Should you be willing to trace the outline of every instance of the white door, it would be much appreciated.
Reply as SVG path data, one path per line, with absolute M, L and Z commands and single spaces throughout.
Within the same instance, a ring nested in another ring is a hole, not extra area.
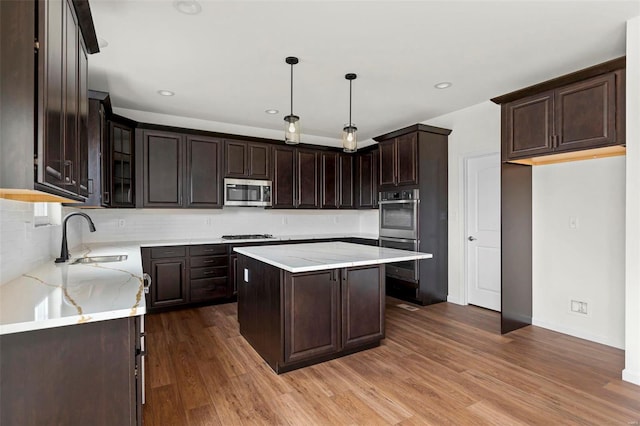
M 466 251 L 466 276 L 468 295 L 468 303 L 497 311 L 501 311 L 501 289 L 500 210 L 500 160 L 499 153 L 468 158 L 465 165 L 466 171 L 466 233 L 465 237 Z

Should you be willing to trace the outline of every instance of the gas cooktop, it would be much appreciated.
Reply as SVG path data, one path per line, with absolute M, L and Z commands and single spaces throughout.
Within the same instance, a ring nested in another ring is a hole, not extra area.
M 229 239 L 233 240 L 240 239 L 267 239 L 274 238 L 273 235 L 269 234 L 240 234 L 238 235 L 224 235 L 223 234 L 222 239 Z

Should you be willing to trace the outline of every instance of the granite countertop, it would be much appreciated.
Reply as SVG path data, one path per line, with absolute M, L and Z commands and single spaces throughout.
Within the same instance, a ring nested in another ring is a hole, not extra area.
M 325 270 L 413 260 L 433 258 L 432 254 L 426 253 L 363 245 L 341 242 L 320 242 L 316 243 L 309 243 L 297 244 L 293 247 L 288 245 L 273 245 L 250 247 L 236 247 L 233 251 L 293 273 Z
M 10 282 L 0 286 L 0 335 L 140 315 L 146 314 L 140 244 L 103 243 L 84 245 L 72 251 L 71 261 L 79 257 L 106 255 L 125 254 L 129 257 L 125 261 L 104 263 L 76 264 L 55 264 L 52 260 Z

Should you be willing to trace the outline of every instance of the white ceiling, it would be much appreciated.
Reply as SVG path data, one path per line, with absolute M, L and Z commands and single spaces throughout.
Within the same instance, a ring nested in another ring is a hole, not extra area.
M 286 56 L 298 56 L 301 62 L 294 67 L 294 113 L 301 117 L 303 143 L 338 144 L 341 129 L 348 120 L 348 85 L 344 73 L 353 72 L 359 76 L 353 83 L 353 121 L 358 127 L 361 141 L 488 100 L 493 97 L 620 56 L 625 54 L 625 21 L 640 14 L 640 1 L 272 1 L 200 1 L 202 12 L 196 16 L 178 13 L 172 1 L 90 0 L 97 35 L 109 44 L 89 59 L 90 89 L 109 91 L 114 107 L 258 128 L 244 133 L 260 136 L 260 129 L 283 130 L 283 117 L 290 112 L 289 67 L 285 62 Z M 445 90 L 434 89 L 434 83 L 450 81 L 454 86 Z M 160 88 L 176 92 L 172 98 L 156 94 Z M 277 116 L 264 113 L 267 108 L 279 109 Z

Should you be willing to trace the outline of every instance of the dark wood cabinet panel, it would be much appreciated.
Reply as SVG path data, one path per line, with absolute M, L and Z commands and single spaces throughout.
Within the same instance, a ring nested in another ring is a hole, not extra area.
M 270 171 L 270 145 L 259 143 L 248 143 L 248 177 L 255 179 L 269 179 L 271 174 Z
M 335 352 L 340 349 L 340 342 L 338 338 L 339 301 L 338 303 L 340 284 L 335 270 L 296 274 L 287 274 L 284 286 L 284 325 L 285 339 L 284 362 L 295 362 Z
M 136 374 L 140 367 L 140 359 L 136 352 L 140 345 L 139 317 L 124 318 L 11 334 L 0 336 L 1 359 L 0 372 L 3 391 L 0 395 L 0 424 L 5 425 L 43 425 L 47 424 L 82 425 L 140 425 L 141 401 L 138 395 L 141 385 Z
M 342 345 L 344 349 L 366 343 L 378 341 L 384 337 L 384 311 L 385 307 L 383 267 L 377 265 L 365 267 L 344 269 L 342 275 Z
M 417 133 L 411 133 L 398 137 L 395 142 L 396 146 L 396 153 L 397 159 L 396 172 L 397 176 L 396 183 L 398 186 L 409 185 L 416 185 L 418 181 L 417 165 L 418 151 L 417 139 L 418 137 Z
M 616 77 L 615 73 L 609 73 L 557 90 L 555 97 L 555 131 L 557 135 L 556 147 L 557 151 L 581 149 L 611 145 L 617 143 L 616 125 Z
M 301 208 L 317 208 L 320 206 L 319 199 L 319 160 L 320 156 L 319 151 L 308 149 L 304 149 L 296 148 L 296 178 L 297 188 L 296 207 Z
M 222 207 L 222 198 L 221 194 L 222 182 L 220 170 L 220 156 L 222 145 L 221 140 L 199 136 L 186 135 L 186 187 L 185 191 L 186 195 L 186 207 Z
M 273 149 L 274 169 L 273 184 L 272 190 L 273 194 L 272 208 L 295 208 L 296 182 L 295 166 L 296 162 L 295 149 L 290 147 L 282 146 L 275 146 Z
M 507 158 L 524 158 L 547 153 L 553 149 L 553 120 L 552 116 L 553 108 L 553 92 L 547 92 L 510 103 L 504 107 L 503 116 L 506 121 L 505 126 L 506 136 L 505 149 Z
M 143 131 L 143 144 L 144 156 L 143 160 L 144 174 L 144 207 L 182 207 L 183 156 L 183 135 L 165 132 Z
M 151 290 L 151 307 L 155 308 L 167 306 L 183 304 L 187 302 L 186 273 L 185 274 L 186 262 L 184 258 L 156 260 L 151 261 L 151 273 L 152 279 Z
M 363 153 L 357 155 L 357 165 L 356 194 L 357 198 L 356 203 L 356 207 L 365 209 L 374 207 L 374 203 L 377 199 L 377 184 L 378 178 L 375 171 L 377 163 L 374 153 L 378 151 L 370 151 Z
M 81 36 L 79 36 L 79 45 L 78 88 L 78 162 L 78 194 L 85 197 L 89 197 L 89 169 L 88 124 L 89 103 L 88 92 L 88 61 L 86 48 Z
M 270 175 L 270 146 L 267 144 L 251 142 L 237 141 L 225 141 L 225 170 L 224 172 L 226 177 L 233 177 L 257 179 L 269 179 Z
M 39 16 L 38 23 L 38 36 L 40 45 L 38 65 L 39 69 L 38 78 L 39 114 L 43 121 L 43 125 L 38 133 L 39 143 L 44 149 L 43 177 L 45 182 L 61 188 L 65 185 L 64 167 L 65 163 L 64 144 L 65 140 L 64 125 L 65 108 L 64 103 L 66 96 L 64 89 L 65 71 L 64 53 L 66 49 L 65 24 L 68 6 L 65 0 L 50 0 L 52 1 L 38 3 Z
M 64 102 L 65 107 L 64 111 L 64 184 L 70 192 L 78 193 L 78 136 L 77 132 L 78 104 L 78 53 L 79 31 L 75 17 L 69 4 L 65 9 L 66 16 L 64 25 L 65 49 L 63 55 L 64 68 L 63 75 L 63 84 L 65 97 Z
M 502 161 L 525 159 L 558 153 L 624 144 L 625 89 L 624 68 L 574 82 L 540 93 L 536 93 L 520 99 L 516 99 L 502 105 Z
M 246 177 L 248 167 L 246 162 L 247 158 L 247 144 L 244 142 L 226 141 L 225 146 L 225 176 L 230 177 Z
M 105 181 L 102 177 L 105 175 L 104 166 L 108 164 L 107 156 L 105 150 L 108 145 L 106 142 L 106 134 L 107 136 L 105 109 L 101 101 L 98 99 L 91 98 L 88 102 L 88 130 L 86 140 L 88 164 L 88 196 L 86 201 L 82 206 L 89 206 L 98 207 L 103 205 L 103 185 Z
M 105 204 L 111 207 L 135 207 L 134 186 L 134 146 L 135 142 L 134 129 L 129 125 L 115 120 L 115 118 L 109 121 L 109 137 L 107 165 L 109 172 L 107 184 L 109 189 L 107 194 L 105 194 Z M 160 172 L 156 169 L 154 169 L 156 173 Z
M 350 209 L 355 208 L 355 191 L 354 187 L 355 183 L 355 172 L 354 170 L 355 156 L 348 154 L 339 154 L 339 199 L 338 208 Z
M 397 154 L 395 140 L 389 140 L 379 142 L 379 182 L 380 186 L 392 186 L 396 184 L 396 180 Z
M 390 139 L 379 142 L 379 185 L 388 187 L 397 186 L 418 185 L 418 153 L 417 132 L 412 132 Z
M 339 196 L 339 170 L 338 165 L 339 154 L 336 152 L 323 152 L 320 154 L 321 168 L 321 175 L 320 179 L 321 187 L 321 199 L 320 208 L 338 208 Z

